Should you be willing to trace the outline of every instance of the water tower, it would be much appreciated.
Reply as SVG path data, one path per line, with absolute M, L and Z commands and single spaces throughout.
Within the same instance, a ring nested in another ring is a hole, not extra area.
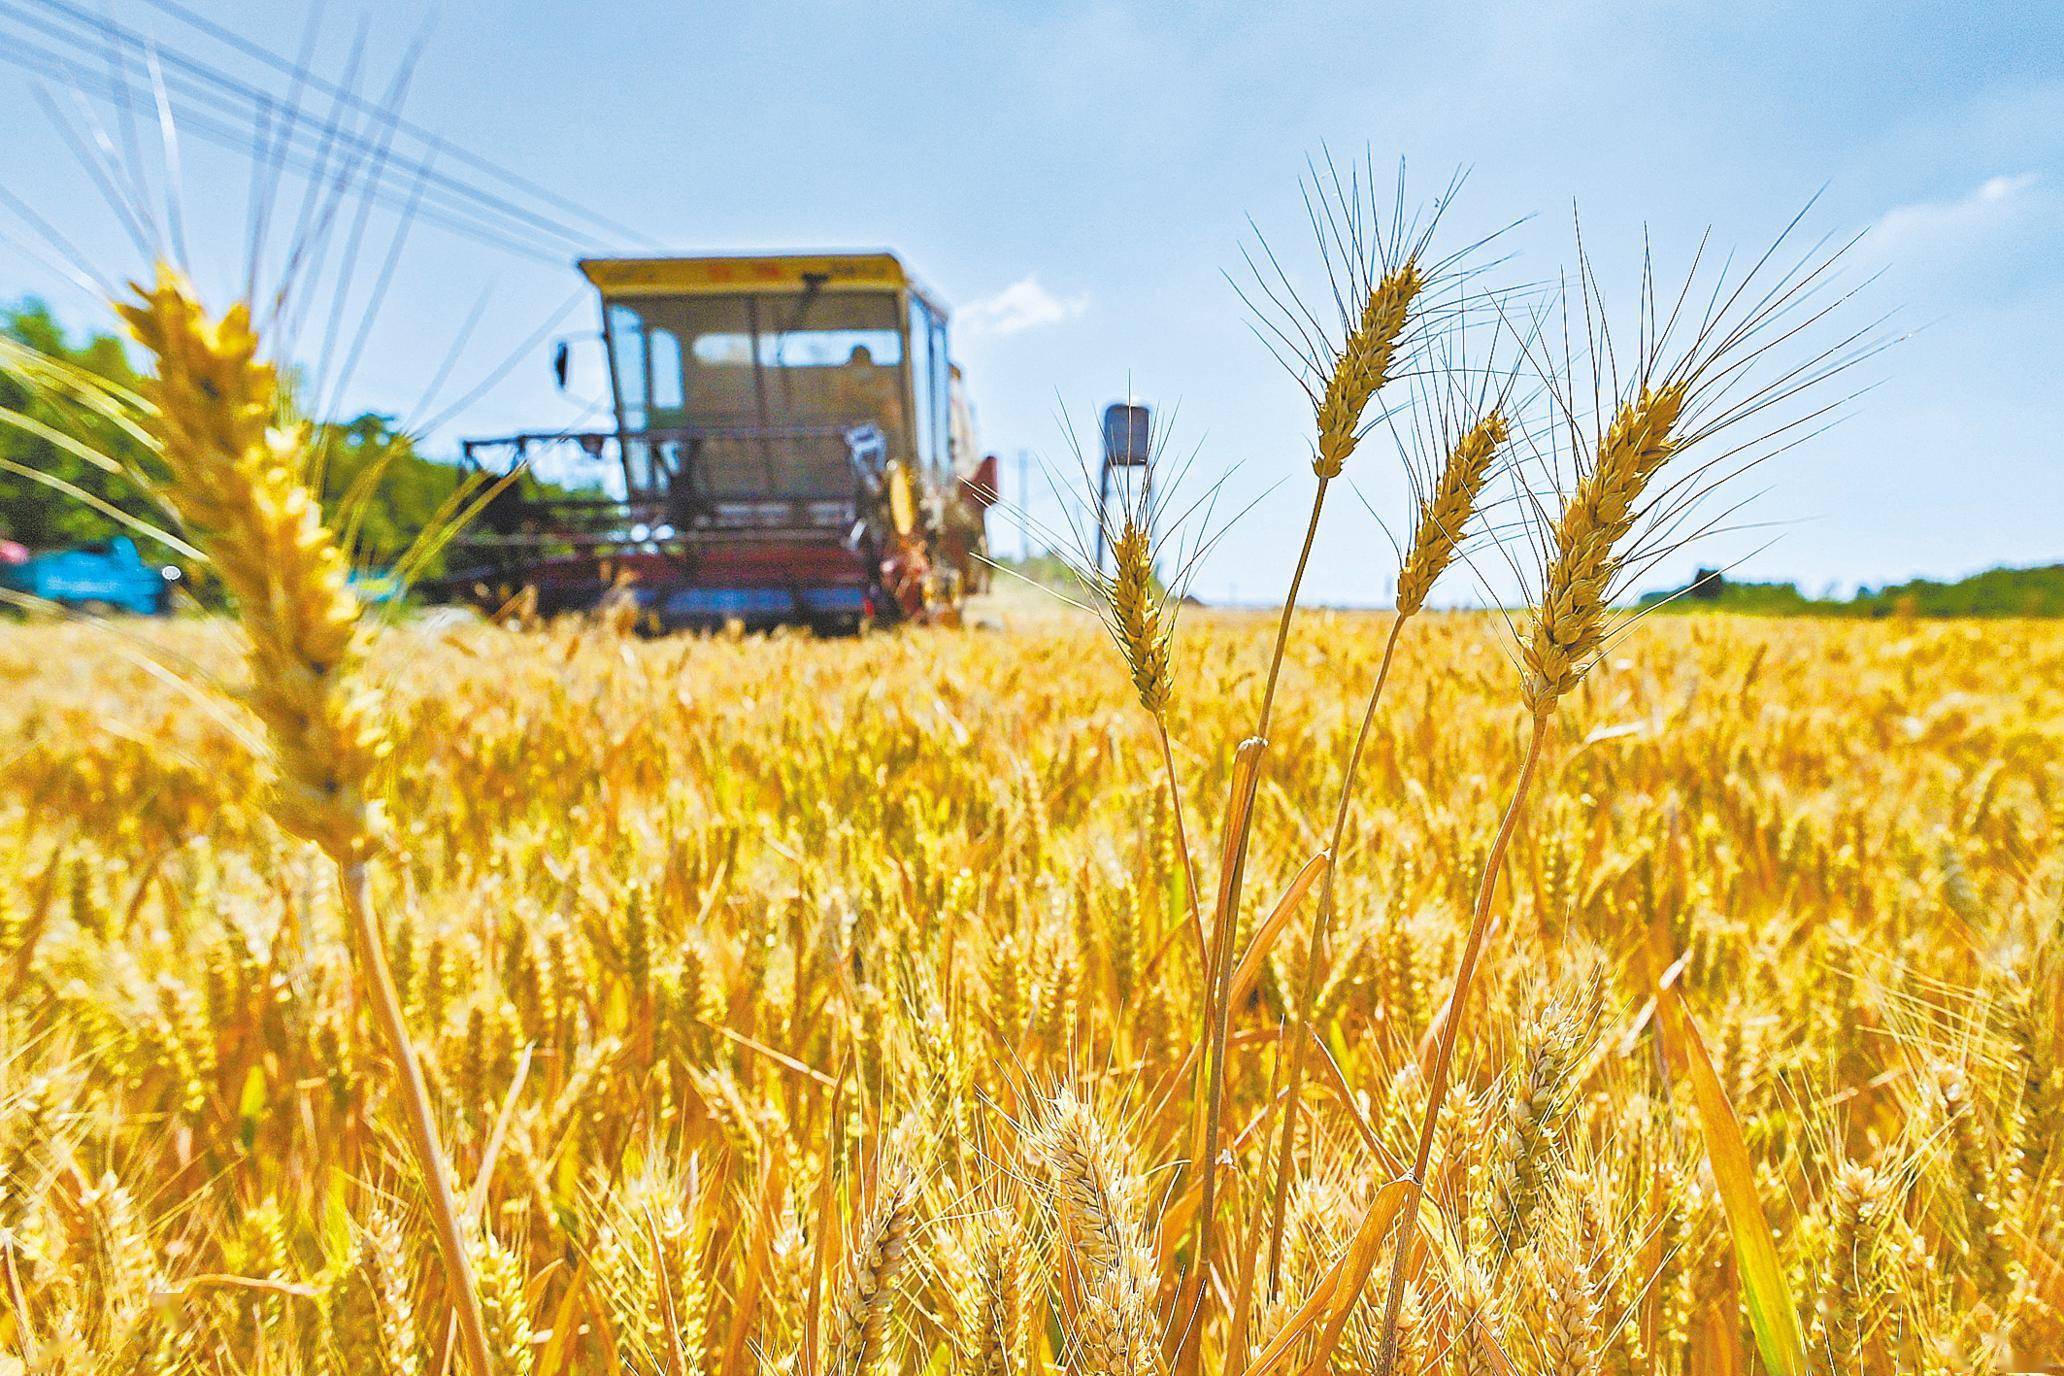
M 1097 506 L 1096 569 L 1102 571 L 1106 534 L 1105 518 L 1115 470 L 1133 468 L 1145 469 L 1149 463 L 1152 447 L 1152 425 L 1150 409 L 1144 405 L 1120 402 L 1105 407 L 1102 419 L 1102 449 Z

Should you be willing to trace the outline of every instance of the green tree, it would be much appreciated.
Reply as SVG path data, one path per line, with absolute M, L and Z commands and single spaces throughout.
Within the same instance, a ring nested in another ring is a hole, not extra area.
M 127 431 L 61 397 L 50 396 L 8 371 L 0 370 L 0 535 L 37 549 L 69 546 L 106 539 L 126 528 L 92 504 L 31 474 L 64 482 L 150 525 L 160 518 L 153 501 L 133 484 L 33 431 L 40 426 L 71 437 L 126 466 L 140 468 L 149 462 L 147 451 Z M 92 333 L 74 340 L 40 299 L 28 298 L 0 309 L 0 334 L 43 355 L 74 366 L 121 387 L 135 387 L 138 377 L 119 338 L 109 333 Z M 146 547 L 146 558 L 168 557 L 170 550 Z
M 391 416 L 368 411 L 349 421 L 319 425 L 316 438 L 323 503 L 340 525 L 354 535 L 355 560 L 361 567 L 385 569 L 406 553 L 444 511 L 461 477 L 455 466 L 419 455 L 411 437 L 397 429 Z M 433 576 L 443 568 L 440 558 L 432 558 L 422 572 Z
M 119 474 L 111 473 L 36 432 L 38 426 L 78 440 L 128 469 L 151 472 L 154 460 L 132 435 L 67 398 L 46 394 L 8 371 L 0 370 L 0 536 L 40 550 L 94 543 L 133 529 L 46 478 L 69 485 L 151 526 L 164 518 L 148 494 Z M 455 466 L 422 456 L 392 416 L 368 411 L 352 419 L 318 424 L 315 436 L 322 501 L 334 520 L 355 534 L 355 559 L 362 567 L 385 569 L 405 553 L 445 507 L 461 478 Z M 70 334 L 43 301 L 30 297 L 0 310 L 0 333 L 48 358 L 70 364 L 122 388 L 134 388 L 140 379 L 121 340 L 111 333 Z M 147 559 L 179 562 L 171 550 L 139 536 Z M 188 586 L 205 598 L 209 580 L 203 576 Z M 422 572 L 434 576 L 443 562 L 433 558 Z

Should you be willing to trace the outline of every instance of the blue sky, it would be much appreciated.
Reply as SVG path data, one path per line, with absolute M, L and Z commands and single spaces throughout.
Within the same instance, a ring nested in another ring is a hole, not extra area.
M 1355 5 L 1301 3 L 1176 5 L 905 3 L 517 5 L 451 0 L 432 17 L 405 114 L 678 250 L 881 245 L 896 249 L 951 305 L 986 448 L 1061 457 L 1056 398 L 1082 423 L 1126 388 L 1180 412 L 1180 437 L 1202 445 L 1199 474 L 1228 471 L 1227 504 L 1257 503 L 1217 550 L 1196 585 L 1205 597 L 1262 600 L 1284 586 L 1310 491 L 1304 398 L 1256 342 L 1222 272 L 1237 266 L 1249 215 L 1296 263 L 1311 263 L 1297 196 L 1303 159 L 1320 148 L 1408 161 L 1413 187 L 1430 196 L 1459 165 L 1471 174 L 1445 228 L 1457 241 L 1533 215 L 1503 239 L 1511 281 L 1551 277 L 1570 258 L 1573 199 L 1599 272 L 1631 282 L 1645 225 L 1667 276 L 1709 225 L 1720 247 L 1759 248 L 1824 183 L 1810 225 L 1840 235 L 1867 230 L 1854 267 L 1883 273 L 1857 312 L 1913 334 L 1864 369 L 1875 386 L 1835 429 L 1770 466 L 1750 518 L 1779 527 L 1720 537 L 1656 569 L 1653 586 L 1750 554 L 1741 575 L 1795 578 L 1810 589 L 2064 558 L 2064 253 L 2064 6 L 1822 3 Z M 442 397 L 452 400 L 572 300 L 567 331 L 593 326 L 573 267 L 530 262 L 418 224 L 345 400 L 409 416 L 477 308 Z M 32 204 L 98 263 L 131 269 L 138 260 L 18 70 L 0 66 L 0 185 Z M 228 155 L 185 148 L 188 237 L 204 284 L 225 292 L 241 262 L 244 180 Z M 1351 498 L 1332 508 L 1307 585 L 1317 600 L 1372 603 L 1388 597 L 1393 558 L 1374 520 Z M 328 0 L 315 65 L 336 74 L 363 23 L 370 85 L 380 86 L 426 21 L 418 5 Z M 543 343 L 432 440 L 567 422 L 578 411 L 551 389 Z M 41 291 L 71 320 L 96 318 L 87 297 L 10 247 L 33 236 L 0 209 L 0 296 Z M 197 10 L 280 52 L 299 45 L 307 11 L 191 0 Z M 1382 443 L 1358 454 L 1349 475 L 1378 512 L 1399 512 L 1404 481 Z M 141 0 L 106 0 L 113 17 L 197 55 L 220 52 Z M 579 367 L 574 390 L 600 390 L 593 368 Z

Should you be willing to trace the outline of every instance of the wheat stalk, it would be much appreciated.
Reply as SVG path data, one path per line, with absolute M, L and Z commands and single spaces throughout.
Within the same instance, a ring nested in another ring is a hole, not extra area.
M 1552 529 L 1552 549 L 1533 615 L 1533 629 L 1523 648 L 1523 699 L 1532 725 L 1516 782 L 1485 863 L 1449 998 L 1444 1006 L 1428 1079 L 1429 1094 L 1409 1179 L 1409 1194 L 1395 1243 L 1385 1315 L 1386 1336 L 1377 1376 L 1389 1376 L 1396 1357 L 1396 1315 L 1403 1296 L 1405 1255 L 1425 1193 L 1425 1178 L 1441 1108 L 1447 1093 L 1455 1045 L 1473 986 L 1504 859 L 1546 743 L 1557 705 L 1591 666 L 1603 637 L 1607 595 L 1624 555 L 1623 542 L 1637 522 L 1643 491 L 1676 448 L 1670 432 L 1682 412 L 1686 393 L 1680 384 L 1648 389 L 1618 410 L 1586 473 L 1566 502 Z
M 1300 1115 L 1309 1021 L 1318 988 L 1319 969 L 1335 916 L 1337 862 L 1350 812 L 1357 772 L 1405 623 L 1423 607 L 1425 596 L 1452 561 L 1477 510 L 1494 464 L 1509 438 L 1509 427 L 1501 411 L 1495 408 L 1471 425 L 1448 451 L 1433 490 L 1422 495 L 1414 539 L 1400 576 L 1396 613 L 1387 632 L 1381 657 L 1344 770 L 1326 853 L 1318 911 L 1300 979 L 1294 1024 L 1290 1032 L 1290 1057 L 1271 1208 L 1268 1274 L 1272 1288 L 1278 1279 L 1289 1177 Z
M 1142 485 L 1137 510 L 1128 511 L 1112 541 L 1116 574 L 1106 579 L 1100 573 L 1092 580 L 1102 596 L 1107 622 L 1125 660 L 1137 697 L 1155 725 L 1184 878 L 1189 920 L 1200 970 L 1209 960 L 1187 834 L 1181 790 L 1166 722 L 1173 693 L 1171 650 L 1176 618 L 1164 590 L 1157 589 L 1152 530 L 1153 500 Z
M 1323 376 L 1314 400 L 1316 434 L 1313 470 L 1317 480 L 1306 527 L 1278 619 L 1254 731 L 1237 749 L 1232 795 L 1227 806 L 1207 984 L 1211 991 L 1205 1009 L 1205 1043 L 1208 1049 L 1202 1196 L 1198 1225 L 1198 1265 L 1192 1272 L 1176 1368 L 1188 1372 L 1215 1224 L 1219 1138 L 1222 1131 L 1225 1045 L 1229 1035 L 1232 932 L 1240 911 L 1250 841 L 1254 799 L 1262 779 L 1274 704 L 1289 632 L 1329 488 L 1359 442 L 1363 416 L 1371 400 L 1385 386 L 1429 280 L 1419 264 L 1424 237 L 1372 281 L 1366 264 L 1356 261 L 1346 269 L 1360 308 L 1339 346 L 1327 357 L 1308 360 Z M 1361 252 L 1359 207 L 1347 207 L 1357 256 Z M 1325 231 L 1319 232 L 1322 251 L 1328 245 Z M 1302 326 L 1294 318 L 1290 326 L 1302 335 Z
M 283 828 L 320 846 L 336 865 L 365 986 L 394 1063 L 417 1165 L 423 1174 L 460 1332 L 477 1376 L 491 1376 L 486 1335 L 448 1172 L 427 1091 L 386 961 L 385 937 L 372 910 L 366 862 L 379 820 L 366 792 L 371 769 L 385 748 L 372 705 L 354 673 L 364 653 L 359 604 L 348 586 L 346 562 L 301 477 L 305 432 L 277 427 L 281 402 L 277 372 L 261 359 L 245 304 L 211 319 L 181 275 L 161 264 L 153 285 L 115 308 L 156 365 L 143 390 L 153 435 L 168 472 L 163 497 L 233 593 L 249 647 L 252 706 L 268 729 L 280 776 L 272 812 Z

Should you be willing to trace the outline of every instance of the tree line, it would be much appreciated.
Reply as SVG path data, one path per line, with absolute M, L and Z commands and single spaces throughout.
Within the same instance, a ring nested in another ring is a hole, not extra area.
M 150 496 L 124 477 L 108 472 L 33 431 L 40 425 L 74 437 L 136 471 L 153 472 L 154 461 L 130 433 L 32 387 L 10 373 L 0 371 L 0 537 L 39 551 L 93 544 L 123 533 L 134 534 L 145 557 L 153 562 L 182 562 L 174 552 L 35 474 L 60 481 L 152 526 L 161 516 Z M 356 560 L 363 567 L 381 569 L 396 559 L 439 514 L 460 477 L 456 466 L 424 456 L 392 416 L 368 410 L 350 419 L 319 421 L 316 451 L 324 455 L 320 493 L 327 507 L 350 494 L 356 509 Z M 0 309 L 0 334 L 48 356 L 71 364 L 121 387 L 134 388 L 140 379 L 121 338 L 109 332 L 69 332 L 42 300 L 27 298 Z M 440 565 L 434 559 L 424 571 L 434 576 Z M 6 412 L 28 421 L 7 423 Z M 362 481 L 377 466 L 377 481 Z

